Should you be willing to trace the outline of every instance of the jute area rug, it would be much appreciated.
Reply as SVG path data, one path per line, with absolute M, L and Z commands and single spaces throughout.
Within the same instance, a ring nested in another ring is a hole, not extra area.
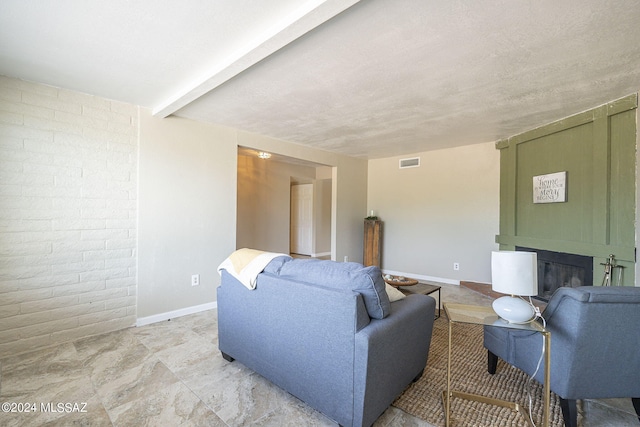
M 496 374 L 490 375 L 487 371 L 487 353 L 483 346 L 483 326 L 467 324 L 454 324 L 452 339 L 452 376 L 451 389 L 519 403 L 523 408 L 528 408 L 527 385 L 529 378 L 525 373 L 499 360 Z M 392 404 L 404 411 L 437 426 L 444 426 L 445 422 L 442 393 L 446 389 L 448 338 L 448 322 L 444 316 L 434 322 L 433 334 L 426 368 L 422 378 L 412 385 Z M 510 426 L 528 426 L 527 420 L 520 414 L 510 409 L 454 397 L 451 401 L 451 416 L 450 425 L 456 427 L 466 426 L 483 427 Z M 532 416 L 536 425 L 540 427 L 543 414 L 543 386 L 535 381 L 530 381 L 530 388 L 533 401 Z M 550 425 L 556 427 L 564 426 L 558 397 L 552 392 Z M 527 417 L 529 411 L 523 410 Z

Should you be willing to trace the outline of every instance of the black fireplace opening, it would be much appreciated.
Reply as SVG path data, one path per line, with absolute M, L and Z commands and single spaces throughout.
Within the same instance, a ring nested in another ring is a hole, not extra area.
M 593 285 L 593 257 L 587 256 L 565 253 L 522 247 L 516 247 L 517 251 L 537 252 L 538 280 L 538 295 L 534 298 L 547 302 L 553 293 L 560 287 L 567 287 L 589 286 Z

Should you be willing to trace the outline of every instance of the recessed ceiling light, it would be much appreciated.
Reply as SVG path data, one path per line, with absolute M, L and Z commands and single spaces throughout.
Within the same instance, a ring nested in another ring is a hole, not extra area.
M 259 152 L 258 155 L 259 158 L 264 159 L 269 159 L 271 156 L 271 154 L 266 152 Z

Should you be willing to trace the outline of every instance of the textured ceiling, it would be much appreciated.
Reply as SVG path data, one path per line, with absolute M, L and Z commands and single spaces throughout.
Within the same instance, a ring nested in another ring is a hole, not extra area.
M 599 0 L 468 0 L 464 1 L 390 0 L 269 0 L 108 1 L 92 0 L 0 1 L 0 74 L 54 85 L 145 106 L 161 117 L 170 114 L 233 127 L 331 151 L 364 158 L 376 158 L 499 140 L 638 91 L 640 87 L 640 6 L 637 0 L 606 2 Z

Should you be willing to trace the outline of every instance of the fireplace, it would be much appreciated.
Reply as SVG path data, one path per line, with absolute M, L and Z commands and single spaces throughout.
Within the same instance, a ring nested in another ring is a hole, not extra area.
M 573 287 L 593 285 L 593 258 L 588 256 L 549 251 L 522 247 L 515 247 L 519 251 L 537 252 L 538 280 L 538 295 L 536 298 L 544 301 L 548 301 L 552 294 L 560 287 L 568 286 Z

